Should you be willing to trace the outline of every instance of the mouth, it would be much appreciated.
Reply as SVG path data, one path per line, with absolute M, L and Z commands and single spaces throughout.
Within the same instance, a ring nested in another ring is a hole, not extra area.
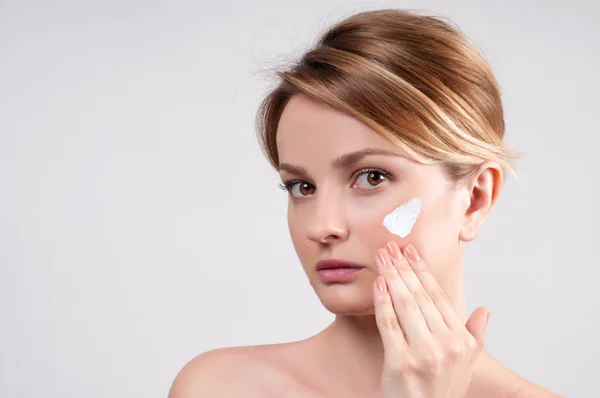
M 319 260 L 316 265 L 316 270 L 318 271 L 332 269 L 338 269 L 342 268 L 347 269 L 358 269 L 365 268 L 365 266 L 336 259 L 327 259 L 325 260 Z
M 330 259 L 326 260 L 321 260 L 317 262 L 316 269 L 323 282 L 328 283 L 338 283 L 351 281 L 360 271 L 366 267 L 362 265 L 335 259 Z

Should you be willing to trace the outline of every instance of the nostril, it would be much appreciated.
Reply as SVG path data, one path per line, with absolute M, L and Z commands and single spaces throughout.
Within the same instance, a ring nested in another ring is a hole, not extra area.
M 333 242 L 345 240 L 348 234 L 346 228 L 342 226 L 327 225 L 313 228 L 309 232 L 309 238 L 315 242 L 324 243 L 333 243 Z

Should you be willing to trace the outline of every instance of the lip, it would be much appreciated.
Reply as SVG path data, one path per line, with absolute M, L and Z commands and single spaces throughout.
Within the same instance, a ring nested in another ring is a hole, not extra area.
M 329 259 L 327 260 L 321 260 L 317 263 L 316 268 L 319 275 L 323 282 L 328 283 L 350 282 L 360 271 L 366 267 L 361 265 L 340 260 L 334 259 Z
M 347 268 L 351 268 L 360 269 L 365 268 L 365 266 L 337 259 L 326 259 L 322 260 L 319 260 L 316 265 L 316 270 L 319 271 L 327 269 Z

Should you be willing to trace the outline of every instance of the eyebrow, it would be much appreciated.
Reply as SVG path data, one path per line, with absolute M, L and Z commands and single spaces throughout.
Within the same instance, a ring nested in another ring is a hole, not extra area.
M 335 168 L 344 168 L 356 163 L 367 156 L 376 155 L 392 156 L 401 157 L 402 155 L 396 152 L 382 148 L 366 148 L 361 150 L 342 155 L 336 158 L 332 162 L 332 166 Z M 306 171 L 304 168 L 285 163 L 280 163 L 278 167 L 278 171 L 286 171 L 292 173 L 292 174 L 307 175 Z

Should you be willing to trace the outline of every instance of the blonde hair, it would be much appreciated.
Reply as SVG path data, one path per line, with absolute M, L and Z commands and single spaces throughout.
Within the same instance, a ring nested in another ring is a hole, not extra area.
M 439 163 L 444 166 L 450 178 L 455 181 L 465 178 L 479 165 L 487 160 L 496 161 L 505 169 L 511 169 L 511 159 L 517 155 L 503 144 L 505 126 L 499 86 L 488 64 L 463 34 L 456 28 L 438 18 L 397 9 L 385 9 L 358 13 L 332 26 L 320 37 L 315 46 L 303 54 L 300 60 L 286 70 L 276 72 L 281 81 L 266 97 L 260 105 L 257 116 L 257 131 L 261 145 L 272 166 L 278 168 L 279 161 L 276 143 L 276 134 L 279 120 L 285 107 L 292 96 L 301 94 L 353 117 L 399 145 L 410 158 L 421 163 Z

